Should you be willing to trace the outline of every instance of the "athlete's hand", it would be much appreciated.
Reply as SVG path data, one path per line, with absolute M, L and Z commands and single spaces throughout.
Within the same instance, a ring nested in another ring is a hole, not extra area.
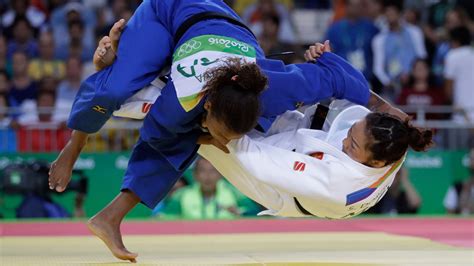
M 115 23 L 111 29 L 108 36 L 104 36 L 99 42 L 99 44 L 94 54 L 93 58 L 93 62 L 97 71 L 101 70 L 106 67 L 110 66 L 115 60 L 121 34 L 126 24 L 125 19 L 121 19 Z
M 330 52 L 332 51 L 329 40 L 327 40 L 323 43 L 325 44 L 319 43 L 314 43 L 316 44 L 310 46 L 308 50 L 307 49 L 304 55 L 306 61 L 315 61 L 325 52 Z
M 229 153 L 229 151 L 226 146 L 221 143 L 215 139 L 212 135 L 208 134 L 202 134 L 198 139 L 197 144 L 204 145 L 213 145 L 219 149 L 226 153 Z
M 75 130 L 73 130 L 70 141 L 66 145 L 61 152 L 58 157 L 51 165 L 49 173 L 49 188 L 58 192 L 63 192 L 66 188 L 71 179 L 73 167 L 82 149 L 85 145 L 89 134 Z

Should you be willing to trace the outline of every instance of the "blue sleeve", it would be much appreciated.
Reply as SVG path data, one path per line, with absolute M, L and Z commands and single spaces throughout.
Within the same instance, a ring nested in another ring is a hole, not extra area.
M 269 87 L 261 96 L 263 108 L 262 116 L 270 120 L 283 113 L 288 110 L 293 110 L 302 105 L 311 105 L 325 99 L 332 98 L 345 99 L 358 104 L 366 105 L 370 94 L 368 84 L 363 75 L 343 59 L 332 53 L 324 53 L 319 59 L 317 63 L 292 64 L 284 66 L 281 61 L 273 60 L 257 60 L 257 63 L 262 69 L 269 79 Z
M 172 50 L 172 39 L 170 34 L 158 20 L 156 14 L 149 1 L 144 1 L 127 24 L 121 36 L 116 60 L 113 65 L 96 73 L 83 82 L 73 105 L 68 124 L 70 128 L 89 133 L 93 133 L 99 130 L 111 116 L 113 112 L 119 108 L 124 101 L 130 97 L 137 91 L 151 82 L 170 59 Z
M 344 59 L 333 53 L 325 53 L 313 64 L 297 64 L 302 70 L 309 84 L 319 84 L 319 88 L 314 88 L 325 92 L 320 93 L 324 95 L 329 95 L 338 99 L 345 99 L 357 104 L 366 105 L 369 99 L 370 91 L 368 83 L 362 73 L 351 65 Z

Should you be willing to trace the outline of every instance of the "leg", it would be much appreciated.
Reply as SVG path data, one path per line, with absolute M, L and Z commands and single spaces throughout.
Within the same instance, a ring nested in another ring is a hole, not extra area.
M 88 227 L 90 231 L 104 242 L 113 254 L 116 257 L 123 260 L 129 260 L 133 263 L 138 255 L 139 254 L 128 251 L 124 246 L 120 230 L 120 225 L 125 215 L 137 205 L 140 201 L 139 197 L 130 191 L 123 191 L 108 205 L 88 221 Z
M 134 262 L 138 254 L 128 251 L 123 244 L 120 228 L 120 224 L 127 213 L 131 210 L 140 202 L 153 209 L 158 203 L 168 192 L 182 173 L 175 170 L 161 154 L 149 146 L 148 143 L 139 140 L 133 150 L 125 176 L 122 187 L 122 192 L 108 205 L 96 215 L 88 221 L 88 226 L 91 232 L 102 240 L 117 258 Z

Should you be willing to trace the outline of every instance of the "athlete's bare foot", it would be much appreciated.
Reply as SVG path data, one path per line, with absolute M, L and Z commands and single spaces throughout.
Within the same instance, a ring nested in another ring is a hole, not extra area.
M 115 257 L 122 260 L 128 260 L 133 263 L 136 263 L 136 258 L 139 254 L 128 251 L 125 247 L 123 243 L 120 231 L 120 224 L 113 224 L 101 218 L 100 214 L 93 217 L 88 221 L 87 225 L 90 231 L 104 242 Z
M 109 66 L 114 62 L 116 55 L 113 49 L 112 48 L 112 44 L 111 40 L 109 36 L 104 36 L 99 42 L 99 44 L 94 54 L 93 58 L 93 62 L 95 67 L 97 71 L 101 70 L 104 68 Z
M 118 48 L 120 37 L 123 30 L 127 22 L 123 19 L 121 19 L 114 24 L 109 33 L 109 36 L 105 36 L 100 40 L 97 48 L 94 54 L 93 58 L 93 62 L 97 71 L 99 71 L 111 65 L 115 60 Z

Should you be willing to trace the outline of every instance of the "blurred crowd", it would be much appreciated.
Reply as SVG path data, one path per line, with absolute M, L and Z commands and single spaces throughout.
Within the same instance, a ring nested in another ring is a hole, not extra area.
M 474 120 L 474 108 L 472 84 L 474 84 L 474 52 L 471 41 L 474 30 L 474 1 L 464 0 L 311 0 L 237 0 L 228 2 L 237 11 L 258 37 L 260 44 L 268 57 L 281 59 L 288 63 L 303 62 L 302 53 L 309 43 L 304 43 L 308 36 L 303 36 L 298 26 L 308 16 L 297 16 L 301 10 L 332 14 L 332 18 L 322 27 L 315 27 L 323 37 L 312 41 L 330 40 L 334 52 L 345 58 L 363 73 L 375 91 L 400 105 L 418 106 L 450 105 L 457 109 L 455 114 L 426 114 L 428 119 L 452 119 L 460 123 Z M 0 151 L 55 151 L 61 149 L 69 135 L 65 122 L 81 82 L 95 71 L 91 61 L 98 39 L 107 34 L 112 24 L 120 18 L 129 19 L 141 0 L 0 0 Z M 5 113 L 7 107 L 17 108 L 15 112 Z

